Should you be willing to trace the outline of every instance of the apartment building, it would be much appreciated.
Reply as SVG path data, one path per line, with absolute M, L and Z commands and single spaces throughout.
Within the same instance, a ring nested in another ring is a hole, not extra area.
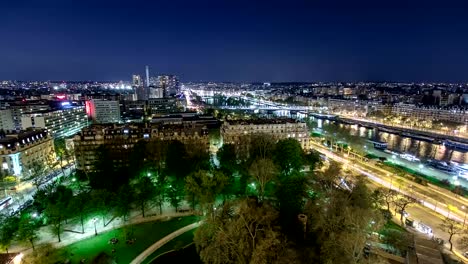
M 208 130 L 206 126 L 194 124 L 151 124 L 133 123 L 131 124 L 116 124 L 100 125 L 96 124 L 84 129 L 74 137 L 74 142 L 75 154 L 77 163 L 76 166 L 78 170 L 88 171 L 92 171 L 97 160 L 96 152 L 100 145 L 104 145 L 108 146 L 120 153 L 115 158 L 114 162 L 123 163 L 128 162 L 129 154 L 136 143 L 141 140 L 160 140 L 164 141 L 177 140 L 185 144 L 196 144 L 209 150 L 209 145 Z
M 270 135 L 276 140 L 291 138 L 297 139 L 304 150 L 309 150 L 310 146 L 309 131 L 306 123 L 291 119 L 281 118 L 279 119 L 269 119 L 247 120 L 229 120 L 224 123 L 221 128 L 221 134 L 225 144 L 234 144 L 238 145 L 247 143 L 244 141 L 254 135 L 259 135 L 263 134 Z
M 24 114 L 22 115 L 21 119 L 22 129 L 33 128 L 45 128 L 52 137 L 56 138 L 72 136 L 88 125 L 88 119 L 85 110 L 85 106 L 81 106 L 63 105 L 67 107 L 55 110 L 49 110 Z M 62 102 L 66 104 L 70 102 Z
M 55 159 L 54 141 L 45 129 L 33 129 L 26 131 L 21 131 L 18 133 L 1 135 L 0 140 L 0 159 L 2 163 L 1 168 L 9 174 L 17 176 L 28 176 L 31 168 L 33 164 L 38 163 L 46 166 L 50 161 Z
M 410 117 L 416 119 L 436 121 L 448 121 L 466 124 L 468 123 L 468 111 L 464 109 L 455 107 L 448 108 L 432 107 L 419 107 L 415 105 L 411 104 L 404 104 L 401 103 L 392 105 L 392 114 L 401 116 Z

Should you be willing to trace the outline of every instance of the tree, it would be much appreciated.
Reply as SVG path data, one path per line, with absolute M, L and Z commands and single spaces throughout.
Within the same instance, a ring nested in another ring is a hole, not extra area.
M 0 215 L 0 244 L 6 251 L 8 254 L 8 249 L 17 232 L 19 225 L 19 220 L 17 217 L 13 216 L 8 216 L 1 214 Z
M 147 207 L 147 203 L 154 198 L 156 194 L 156 190 L 154 185 L 150 178 L 146 176 L 143 176 L 136 180 L 136 182 L 133 187 L 134 189 L 134 197 L 137 204 L 139 204 L 142 214 L 143 217 L 145 217 L 145 208 Z
M 275 178 L 277 174 L 277 170 L 275 165 L 272 160 L 268 159 L 256 159 L 251 165 L 249 169 L 249 173 L 254 179 L 258 184 L 258 195 L 260 202 L 264 199 L 266 185 L 270 182 Z
M 131 167 L 130 173 L 132 178 L 138 177 L 142 174 L 146 174 L 146 170 L 148 166 L 148 159 L 147 161 L 148 154 L 147 152 L 148 148 L 147 144 L 148 145 L 147 141 L 143 140 L 139 140 L 134 146 L 131 152 L 130 151 L 129 164 L 130 169 Z
M 310 167 L 310 171 L 312 171 L 316 168 L 320 167 L 322 163 L 321 157 L 319 152 L 312 150 L 314 151 L 312 151 L 308 153 L 304 153 L 303 158 L 303 162 Z
M 58 204 L 54 204 L 50 203 L 47 207 L 45 211 L 45 213 L 47 217 L 48 222 L 54 235 L 56 235 L 58 239 L 58 242 L 61 242 L 61 235 L 63 227 L 62 224 L 63 219 L 64 220 L 65 216 L 63 208 Z
M 239 170 L 238 160 L 237 157 L 235 145 L 231 144 L 225 144 L 218 150 L 217 154 L 218 160 L 219 160 L 221 169 L 227 173 L 232 174 Z
M 127 219 L 130 214 L 132 208 L 132 204 L 134 200 L 134 194 L 132 189 L 128 185 L 124 185 L 119 188 L 119 190 L 117 193 L 114 201 L 115 205 L 115 209 L 117 216 L 121 216 L 125 222 Z
M 417 202 L 414 198 L 408 196 L 404 196 L 402 197 L 397 199 L 394 203 L 400 214 L 400 220 L 403 225 L 403 213 L 407 207 Z
M 264 159 L 271 158 L 272 158 L 272 155 L 275 148 L 275 140 L 271 135 L 265 134 L 258 134 L 250 137 L 249 156 L 250 160 L 254 160 L 258 158 Z
M 454 236 L 462 234 L 465 234 L 466 232 L 456 221 L 449 218 L 445 218 L 441 224 L 439 226 L 442 231 L 447 233 L 449 236 L 448 243 L 449 241 L 450 247 L 450 251 L 452 251 L 453 247 L 452 239 L 453 237 Z
M 187 154 L 186 163 L 187 167 L 187 171 L 185 176 L 192 172 L 200 170 L 211 170 L 211 164 L 210 155 L 207 150 L 205 142 L 196 140 L 191 140 L 185 144 Z
M 78 216 L 80 221 L 81 229 L 81 233 L 84 234 L 84 222 L 86 218 L 86 216 L 89 211 L 89 193 L 81 192 L 72 198 L 70 203 L 69 206 L 69 210 L 73 216 Z
M 280 218 L 283 230 L 288 232 L 288 235 L 292 231 L 296 231 L 295 228 L 297 220 L 297 215 L 303 212 L 304 205 L 307 194 L 306 192 L 307 188 L 307 180 L 305 176 L 301 173 L 295 170 L 292 174 L 287 177 L 281 178 L 278 185 L 276 187 L 276 200 L 279 204 Z
M 157 174 L 158 176 L 162 174 L 162 170 L 165 160 L 166 162 L 167 142 L 162 140 L 156 139 L 152 139 L 152 140 L 148 142 L 147 147 L 146 153 L 148 154 L 147 158 L 149 159 L 156 168 Z
M 176 212 L 178 211 L 181 203 L 182 203 L 184 192 L 184 187 L 183 182 L 179 181 L 181 180 L 178 180 L 174 181 L 170 184 L 166 194 L 167 194 L 167 201 L 175 208 Z
M 62 172 L 64 172 L 63 165 L 63 161 L 64 159 L 68 159 L 69 154 L 67 149 L 66 146 L 65 139 L 63 138 L 58 138 L 54 139 L 54 146 L 56 158 L 57 156 L 59 160 L 59 165 L 60 165 Z
M 166 156 L 166 170 L 168 175 L 177 177 L 178 178 L 183 178 L 189 174 L 190 170 L 189 166 L 181 166 L 181 164 L 186 164 L 188 156 L 185 146 L 182 142 L 175 140 L 169 143 L 168 146 Z
M 383 222 L 383 218 L 380 210 L 373 205 L 370 192 L 365 185 L 365 181 L 359 180 L 352 185 L 350 189 L 338 188 L 336 185 L 340 178 L 340 169 L 332 163 L 324 172 L 317 173 L 317 177 L 314 182 L 314 194 L 308 200 L 304 209 L 304 214 L 307 215 L 307 222 L 304 242 L 310 249 L 311 254 L 310 258 L 320 258 L 317 261 L 324 263 L 357 263 L 364 260 L 363 250 L 369 238 L 369 234 L 380 230 Z
M 303 152 L 301 146 L 297 140 L 293 138 L 287 138 L 289 139 L 284 139 L 277 142 L 274 151 L 274 161 L 279 167 L 282 173 L 289 174 L 293 170 L 300 170 L 303 165 Z
M 18 239 L 21 241 L 29 241 L 32 247 L 34 251 L 35 250 L 35 246 L 34 242 L 37 238 L 37 233 L 36 235 L 37 229 L 37 225 L 33 220 L 26 216 L 22 216 L 20 222 L 19 221 L 18 234 Z
M 154 200 L 156 204 L 157 204 L 159 208 L 160 214 L 162 214 L 162 207 L 164 203 L 165 199 L 165 196 L 167 188 L 167 178 L 164 174 L 160 173 L 159 173 L 153 178 L 154 183 L 153 184 L 155 189 L 154 190 Z
M 47 169 L 45 165 L 42 163 L 37 161 L 33 161 L 31 164 L 31 166 L 29 168 L 29 176 L 27 179 L 27 180 L 31 180 L 33 181 L 33 185 L 38 189 L 40 185 L 42 185 L 44 183 L 45 179 L 45 174 Z
M 62 260 L 67 258 L 66 253 L 67 255 L 67 252 L 63 250 L 58 250 L 51 244 L 46 244 L 41 246 L 34 251 L 30 253 L 25 255 L 22 262 L 20 263 L 61 263 Z
M 216 199 L 216 196 L 220 194 L 228 182 L 228 178 L 221 172 L 217 171 L 210 173 L 206 171 L 201 170 L 196 172 L 189 175 L 186 179 L 185 189 L 187 193 L 193 195 L 198 198 L 202 206 L 206 208 L 212 214 L 214 204 Z
M 203 262 L 208 263 L 273 263 L 284 252 L 285 239 L 275 222 L 278 217 L 278 213 L 272 206 L 265 202 L 260 204 L 254 199 L 247 199 L 235 203 L 227 202 L 223 207 L 216 211 L 215 217 L 207 219 L 205 224 L 199 227 L 195 233 L 194 241 L 198 252 Z
M 102 189 L 98 190 L 93 190 L 91 193 L 91 202 L 89 203 L 90 207 L 90 211 L 94 211 L 92 212 L 97 213 L 101 216 L 103 222 L 103 226 L 104 228 L 107 224 L 106 223 L 106 219 L 105 219 L 108 214 L 109 211 L 113 205 L 111 200 L 114 195 L 110 192 L 105 189 Z
M 67 217 L 69 212 L 68 207 L 73 196 L 72 190 L 62 185 L 58 185 L 48 196 L 47 204 L 45 209 L 45 213 L 48 221 L 51 225 L 51 229 L 56 236 L 57 234 L 58 242 L 61 242 L 61 233 L 63 228 L 62 223 Z
M 373 196 L 375 201 L 380 204 L 384 203 L 387 207 L 387 211 L 390 211 L 390 207 L 392 203 L 394 203 L 396 198 L 398 194 L 395 190 L 384 188 L 378 188 L 378 189 L 374 191 Z

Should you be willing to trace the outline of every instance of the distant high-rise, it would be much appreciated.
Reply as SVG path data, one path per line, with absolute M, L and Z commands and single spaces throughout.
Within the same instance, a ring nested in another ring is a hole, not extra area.
M 139 87 L 142 86 L 142 79 L 140 75 L 133 75 L 132 82 L 133 86 Z
M 158 75 L 159 87 L 163 88 L 164 97 L 176 95 L 179 91 L 179 81 L 177 76 L 175 75 L 160 75 L 159 77 Z
M 149 66 L 146 66 L 146 87 L 149 87 L 150 86 L 149 75 Z

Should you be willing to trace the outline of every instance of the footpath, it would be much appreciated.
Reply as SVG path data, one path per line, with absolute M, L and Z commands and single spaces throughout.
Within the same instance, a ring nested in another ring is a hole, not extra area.
M 200 222 L 194 223 L 179 229 L 161 239 L 149 247 L 132 261 L 131 264 L 140 264 L 154 252 L 162 246 L 164 245 L 173 239 L 183 234 L 184 233 L 196 228 L 203 222 L 201 220 Z
M 56 248 L 61 248 L 82 240 L 95 236 L 95 223 L 91 220 L 86 223 L 84 229 L 84 233 L 81 233 L 81 226 L 77 223 L 72 224 L 64 224 L 64 230 L 61 234 L 61 242 L 58 242 L 58 238 L 51 230 L 50 226 L 41 227 L 38 232 L 38 238 L 35 242 L 36 249 L 37 248 L 44 244 L 50 244 Z M 184 212 L 176 212 L 167 208 L 162 214 L 156 214 L 144 217 L 143 218 L 139 211 L 134 211 L 126 221 L 119 217 L 112 219 L 105 219 L 109 222 L 104 226 L 102 222 L 102 219 L 96 218 L 96 227 L 98 234 L 127 226 L 167 219 L 193 215 L 196 213 L 192 211 Z M 28 243 L 17 243 L 9 248 L 9 252 L 21 252 L 25 254 L 32 252 L 32 246 Z M 79 230 L 79 232 L 70 230 Z

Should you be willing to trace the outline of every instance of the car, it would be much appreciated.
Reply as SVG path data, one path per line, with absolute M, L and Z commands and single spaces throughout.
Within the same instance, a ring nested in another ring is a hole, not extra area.
M 398 212 L 398 213 L 403 215 L 403 216 L 407 218 L 409 215 L 409 213 L 405 212 L 407 211 L 401 210 L 399 211 Z

